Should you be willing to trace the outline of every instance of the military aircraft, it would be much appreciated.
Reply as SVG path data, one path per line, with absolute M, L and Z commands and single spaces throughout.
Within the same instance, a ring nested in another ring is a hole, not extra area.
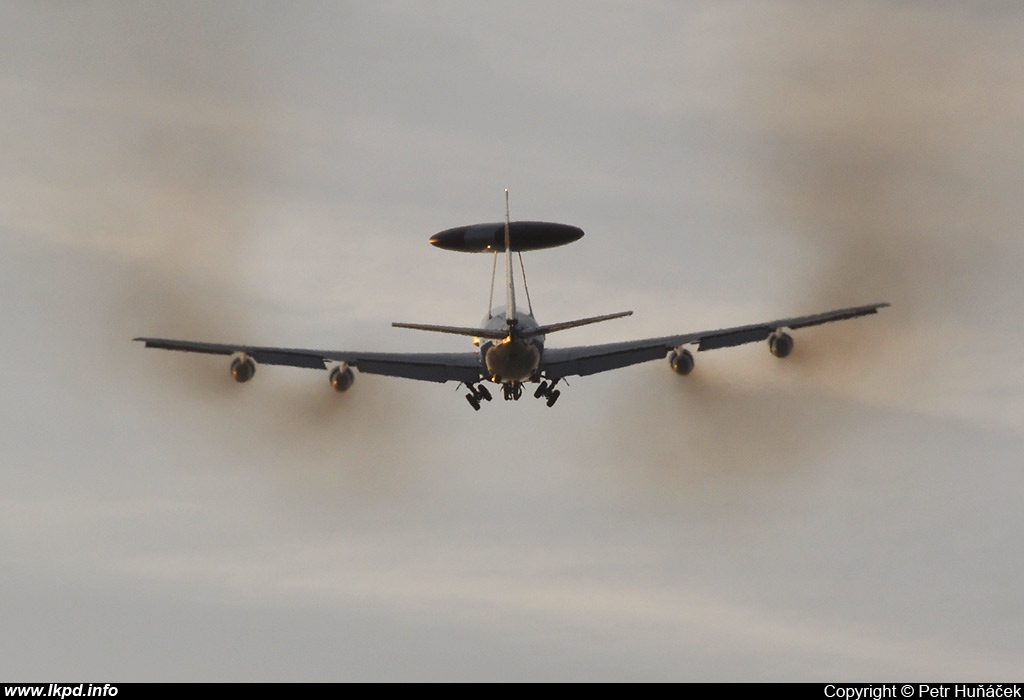
M 443 383 L 456 380 L 469 389 L 465 397 L 474 410 L 493 398 L 484 381 L 500 385 L 504 400 L 520 400 L 525 383 L 537 384 L 534 396 L 552 407 L 562 393 L 556 387 L 568 377 L 589 375 L 663 358 L 677 374 L 686 375 L 694 369 L 694 358 L 688 346 L 695 345 L 697 352 L 767 340 L 770 352 L 781 359 L 790 355 L 795 343 L 788 331 L 873 314 L 890 304 L 878 303 L 742 326 L 598 345 L 545 348 L 545 338 L 550 333 L 630 315 L 627 311 L 544 325 L 538 323 L 533 315 L 522 260 L 522 251 L 554 247 L 576 241 L 585 234 L 580 228 L 564 224 L 509 220 L 507 189 L 505 222 L 464 226 L 443 231 L 430 238 L 430 243 L 445 250 L 494 253 L 490 312 L 478 328 L 393 322 L 394 327 L 469 336 L 479 350 L 459 353 L 393 353 L 303 349 L 197 342 L 146 337 L 134 338 L 150 348 L 232 356 L 229 372 L 241 384 L 253 378 L 257 364 L 290 366 L 326 370 L 333 389 L 343 393 L 354 383 L 353 367 L 364 373 Z M 506 296 L 504 308 L 492 306 L 498 257 L 504 251 Z M 528 311 L 517 307 L 512 252 L 518 253 Z

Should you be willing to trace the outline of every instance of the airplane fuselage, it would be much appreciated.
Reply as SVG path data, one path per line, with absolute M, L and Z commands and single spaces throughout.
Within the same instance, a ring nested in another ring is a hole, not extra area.
M 488 378 L 493 382 L 503 384 L 525 382 L 537 377 L 543 351 L 544 335 L 527 338 L 520 337 L 522 332 L 539 326 L 531 314 L 519 313 L 512 324 L 508 323 L 505 313 L 496 310 L 481 324 L 486 330 L 508 331 L 508 335 L 502 340 L 482 340 L 479 345 L 482 359 Z

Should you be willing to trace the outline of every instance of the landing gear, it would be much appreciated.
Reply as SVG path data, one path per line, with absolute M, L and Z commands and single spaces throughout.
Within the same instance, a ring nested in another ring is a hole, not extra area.
M 515 400 L 519 400 L 522 395 L 522 382 L 510 382 L 502 385 L 503 397 L 506 401 Z
M 545 398 L 547 407 L 552 407 L 560 396 L 560 391 L 554 388 L 559 380 L 557 379 L 548 384 L 545 380 L 541 382 L 534 394 L 535 398 Z
M 469 393 L 465 394 L 465 398 L 475 411 L 479 411 L 483 401 L 492 401 L 492 394 L 483 383 L 475 385 L 469 384 L 464 385 L 469 389 Z M 558 399 L 561 392 L 554 387 L 560 380 L 556 379 L 552 381 L 541 381 L 534 393 L 535 398 L 544 399 L 548 407 L 553 406 Z M 507 382 L 501 384 L 502 392 L 502 398 L 507 401 L 517 401 L 523 396 L 523 382 Z
M 475 386 L 466 384 L 471 392 L 465 395 L 466 399 L 475 411 L 479 411 L 481 406 L 481 401 L 492 401 L 492 396 L 488 389 L 482 383 Z

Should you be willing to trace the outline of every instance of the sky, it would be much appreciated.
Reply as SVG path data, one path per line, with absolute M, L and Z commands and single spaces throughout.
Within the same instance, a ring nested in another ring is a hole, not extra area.
M 0 15 L 0 299 L 4 346 L 0 543 L 0 677 L 14 681 L 355 681 L 364 680 L 755 681 L 1014 680 L 1023 657 L 1024 327 L 1024 231 L 1024 12 L 1016 2 L 789 2 L 442 2 L 4 3 Z M 428 236 L 454 226 L 501 219 L 507 186 L 513 219 L 560 221 L 587 231 L 577 244 L 524 256 L 534 310 L 541 323 L 633 309 L 632 317 L 551 335 L 549 346 L 617 341 L 721 327 L 881 301 L 893 304 L 877 316 L 797 332 L 794 356 L 780 362 L 758 345 L 698 354 L 696 372 L 682 379 L 660 361 L 570 382 L 553 409 L 531 399 L 492 402 L 475 414 L 454 386 L 359 375 L 351 391 L 335 395 L 322 372 L 266 366 L 244 387 L 229 378 L 226 359 L 143 349 L 134 336 L 360 350 L 463 351 L 465 339 L 390 328 L 391 321 L 473 325 L 487 312 L 490 259 L 432 249 Z

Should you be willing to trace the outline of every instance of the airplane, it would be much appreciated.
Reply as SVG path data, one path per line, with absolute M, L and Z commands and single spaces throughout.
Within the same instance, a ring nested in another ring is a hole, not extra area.
M 149 348 L 231 356 L 230 373 L 239 384 L 253 379 L 257 364 L 294 366 L 328 371 L 329 382 L 338 393 L 348 390 L 355 380 L 354 367 L 360 372 L 441 383 L 455 381 L 469 389 L 465 397 L 474 410 L 480 410 L 481 402 L 493 400 L 485 381 L 500 386 L 504 400 L 520 400 L 525 383 L 538 384 L 533 395 L 552 407 L 562 392 L 556 387 L 569 377 L 586 376 L 663 358 L 678 375 L 688 375 L 696 364 L 688 345 L 704 351 L 767 340 L 770 353 L 783 359 L 795 349 L 791 330 L 874 314 L 890 304 L 878 303 L 735 327 L 606 344 L 553 348 L 544 347 L 547 334 L 631 315 L 632 310 L 549 324 L 539 324 L 532 311 L 521 252 L 553 247 L 579 240 L 585 233 L 576 226 L 545 222 L 509 221 L 508 190 L 505 190 L 506 207 L 505 222 L 463 226 L 436 233 L 428 242 L 439 248 L 464 252 L 493 252 L 490 312 L 478 328 L 393 322 L 393 327 L 469 336 L 478 350 L 459 353 L 362 352 L 339 350 L 320 350 L 226 344 L 144 337 L 134 338 Z M 504 308 L 493 306 L 498 255 L 504 252 L 506 291 Z M 526 312 L 517 305 L 513 267 L 513 251 L 518 255 L 527 303 Z

